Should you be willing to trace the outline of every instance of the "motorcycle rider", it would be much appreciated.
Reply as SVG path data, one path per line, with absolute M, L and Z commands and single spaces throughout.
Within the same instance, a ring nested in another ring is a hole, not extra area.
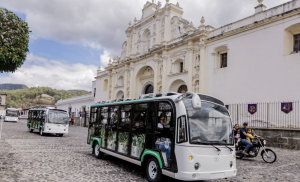
M 241 137 L 241 141 L 242 145 L 245 145 L 246 147 L 242 153 L 243 154 L 247 156 L 249 156 L 249 154 L 247 153 L 249 150 L 253 145 L 250 141 L 248 141 L 247 137 L 251 138 L 251 139 L 255 138 L 251 135 L 249 135 L 247 134 L 248 130 L 247 129 L 248 123 L 246 122 L 243 123 L 243 128 L 240 129 Z

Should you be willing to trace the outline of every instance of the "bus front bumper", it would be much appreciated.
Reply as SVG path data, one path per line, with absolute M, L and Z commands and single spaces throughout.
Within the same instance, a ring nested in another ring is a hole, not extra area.
M 218 172 L 209 173 L 203 172 L 182 172 L 178 171 L 178 173 L 175 173 L 175 178 L 180 180 L 187 181 L 194 181 L 205 180 L 218 179 L 231 178 L 236 176 L 237 172 L 237 170 L 235 169 L 226 171 Z
M 43 131 L 43 133 L 56 134 L 67 134 L 68 133 L 67 129 L 66 131 L 60 131 L 50 130 L 47 130 Z

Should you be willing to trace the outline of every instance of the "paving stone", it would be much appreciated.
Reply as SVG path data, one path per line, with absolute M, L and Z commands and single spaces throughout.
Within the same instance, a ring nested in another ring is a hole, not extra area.
M 61 137 L 48 134 L 41 137 L 37 131 L 32 133 L 28 132 L 26 125 L 26 121 L 20 121 L 17 123 L 3 123 L 2 139 L 0 141 L 0 182 L 22 181 L 26 182 L 39 181 L 70 181 L 74 182 L 81 181 L 89 181 L 114 182 L 118 181 L 139 182 L 147 181 L 143 175 L 140 167 L 130 163 L 108 155 L 103 159 L 96 159 L 92 154 L 92 150 L 91 146 L 86 144 L 87 128 L 75 126 L 70 126 L 69 133 Z M 245 181 L 249 182 L 264 181 L 300 181 L 300 158 L 299 151 L 273 148 L 277 155 L 277 161 L 272 164 L 265 163 L 260 156 L 256 158 L 239 160 L 237 161 L 238 173 L 235 178 L 216 180 L 210 180 L 215 182 L 232 181 Z M 177 181 L 165 176 L 163 181 Z

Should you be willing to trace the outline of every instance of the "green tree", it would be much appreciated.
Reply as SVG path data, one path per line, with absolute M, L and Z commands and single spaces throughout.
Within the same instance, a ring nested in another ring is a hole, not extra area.
M 25 22 L 20 18 L 16 15 L 10 11 L 6 9 L 0 8 L 0 72 L 13 72 L 23 64 L 26 58 L 26 53 L 30 50 L 28 49 L 29 37 L 29 32 L 30 34 L 29 28 L 27 22 Z

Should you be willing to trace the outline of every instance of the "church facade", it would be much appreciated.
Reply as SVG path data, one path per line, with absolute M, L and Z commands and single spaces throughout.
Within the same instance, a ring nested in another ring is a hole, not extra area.
M 189 21 L 182 18 L 183 10 L 178 3 L 173 4 L 166 0 L 166 5 L 162 7 L 161 3 L 147 2 L 142 9 L 142 16 L 138 21 L 135 17 L 133 23 L 129 22 L 126 32 L 127 39 L 123 44 L 121 54 L 111 60 L 104 71 L 98 70 L 96 78 L 96 87 L 95 102 L 123 98 L 130 98 L 137 99 L 142 94 L 168 92 L 178 92 L 183 93 L 189 91 L 211 95 L 223 100 L 226 104 L 237 103 L 262 102 L 293 100 L 300 100 L 300 0 L 294 0 L 269 9 L 259 0 L 259 4 L 254 9 L 253 15 L 240 20 L 218 28 L 206 25 L 204 17 L 199 17 L 200 26 L 196 27 Z

